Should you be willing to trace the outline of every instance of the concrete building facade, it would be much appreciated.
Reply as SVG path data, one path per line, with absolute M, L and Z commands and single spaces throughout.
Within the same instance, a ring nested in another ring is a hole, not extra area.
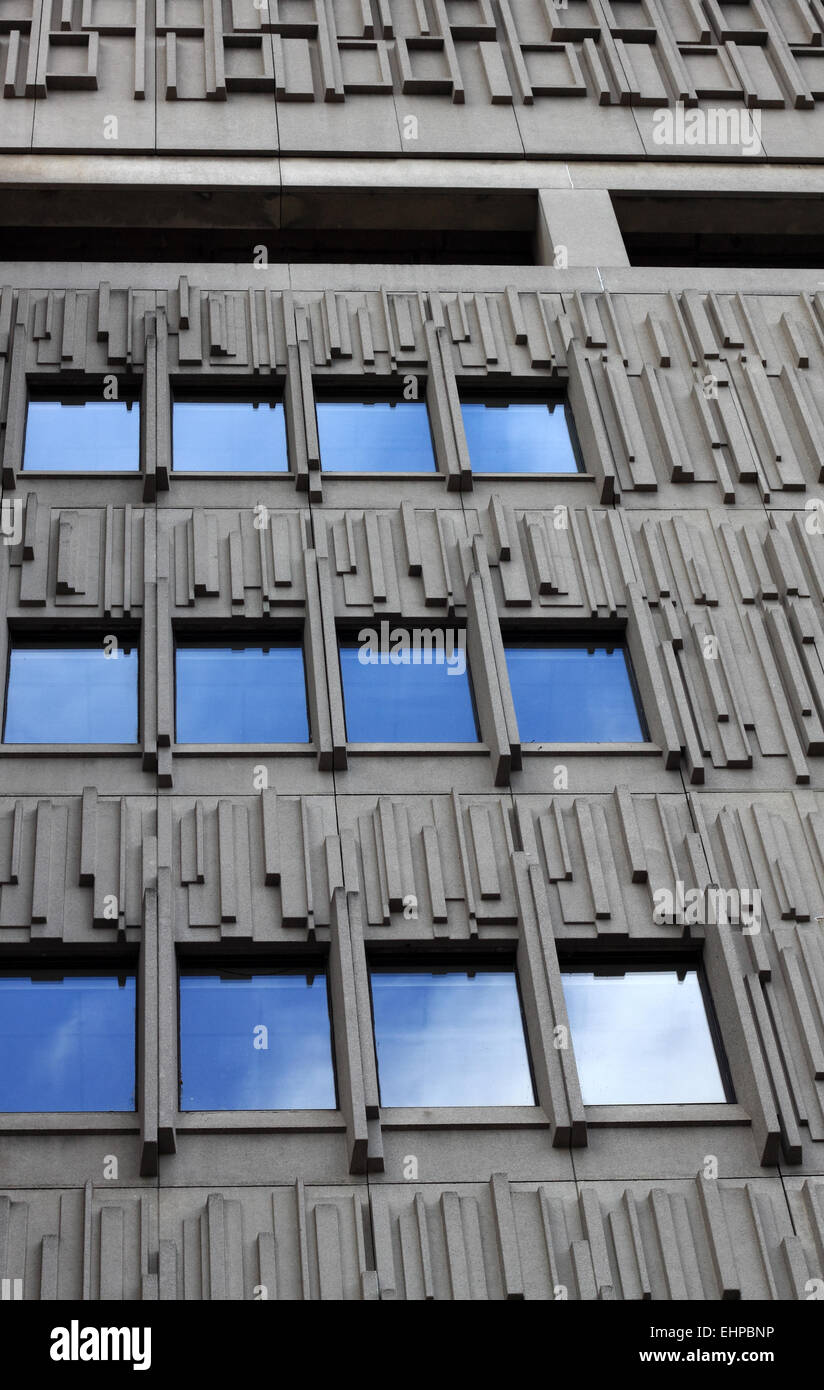
M 0 971 L 107 967 L 137 976 L 135 1111 L 0 1113 L 0 1276 L 25 1299 L 807 1299 L 824 1289 L 824 7 L 816 0 L 8 0 L 0 6 L 0 462 L 0 670 L 16 640 L 114 636 L 140 652 L 137 744 L 0 744 Z M 177 972 L 195 962 L 244 967 L 296 963 L 328 973 L 337 1110 L 181 1110 Z M 504 963 L 516 970 L 535 1091 L 534 1106 L 382 1107 L 370 1000 L 369 967 L 393 962 Z M 561 976 L 570 965 L 620 969 L 650 963 L 701 965 L 729 1088 L 723 1104 L 585 1104 Z M 379 744 L 347 740 L 338 639 L 380 623 L 464 630 L 480 738 L 476 744 Z M 175 742 L 175 645 L 196 635 L 237 639 L 301 634 L 311 742 L 277 747 Z M 510 637 L 561 640 L 567 635 L 626 644 L 649 737 L 642 743 L 528 743 L 519 729 L 504 650 Z M 331 392 L 365 396 L 390 386 L 426 402 L 437 467 L 420 476 L 324 471 L 314 405 Z M 284 407 L 290 469 L 280 474 L 174 472 L 172 400 L 183 389 L 199 397 L 276 392 Z M 140 459 L 136 473 L 29 471 L 23 466 L 28 404 L 40 395 L 108 392 L 140 403 Z M 474 474 L 460 404 L 467 393 L 489 400 L 563 398 L 575 422 L 579 472 Z M 710 891 L 760 895 L 758 921 L 728 921 Z M 688 893 L 711 905 L 689 918 Z

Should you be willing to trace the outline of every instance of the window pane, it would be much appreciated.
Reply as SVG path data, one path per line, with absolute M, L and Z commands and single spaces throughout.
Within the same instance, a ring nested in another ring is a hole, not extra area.
M 176 656 L 177 741 L 183 743 L 253 743 L 308 742 L 309 734 L 302 646 L 277 646 L 261 645 L 238 648 L 179 646 Z
M 415 743 L 476 742 L 478 734 L 464 648 L 459 645 L 461 633 L 452 641 L 451 633 L 439 652 L 414 651 L 409 646 L 396 656 L 407 658 L 406 664 L 392 664 L 390 652 L 370 652 L 366 647 L 341 647 L 340 654 L 348 741 L 356 742 Z
M 138 654 L 135 648 L 118 647 L 107 657 L 101 641 L 99 645 L 84 647 L 13 647 L 11 651 L 4 737 L 5 743 L 136 743 L 138 735 Z
M 28 404 L 23 465 L 24 470 L 82 472 L 137 471 L 140 465 L 139 436 L 140 427 L 139 406 L 136 401 L 77 400 L 65 402 L 33 399 Z
M 472 470 L 476 473 L 573 473 L 579 471 L 571 437 L 567 414 L 563 403 L 490 402 L 462 402 L 462 413 Z
M 344 402 L 318 401 L 317 414 L 322 469 L 328 471 L 371 472 L 411 472 L 434 471 L 436 466 L 426 404 L 422 401 L 348 401 Z
M 0 975 L 0 1112 L 41 1111 L 129 1111 L 135 1109 L 135 976 L 92 975 L 47 979 L 30 976 Z
M 230 979 L 215 973 L 185 973 L 180 980 L 181 1110 L 336 1109 L 336 1102 L 327 985 L 324 973 L 290 971 Z
M 512 971 L 375 970 L 371 971 L 372 997 L 382 1106 L 457 1106 L 534 1105 L 534 1097 L 515 976 Z
M 725 1102 L 726 1097 L 696 970 L 661 969 L 653 971 L 635 971 L 620 975 L 598 975 L 582 972 L 563 972 L 563 983 L 573 1045 L 585 1104 L 635 1104 Z
M 573 646 L 507 646 L 506 651 L 507 664 L 521 742 L 643 742 L 645 737 L 624 648 Z
M 273 401 L 175 401 L 173 405 L 173 467 L 175 471 L 280 472 L 289 470 L 284 409 L 282 403 Z

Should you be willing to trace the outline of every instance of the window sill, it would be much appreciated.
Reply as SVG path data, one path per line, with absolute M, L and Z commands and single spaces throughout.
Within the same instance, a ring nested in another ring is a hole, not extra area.
M 214 479 L 230 481 L 262 479 L 268 481 L 280 479 L 295 482 L 295 474 L 290 470 L 255 470 L 251 471 L 231 470 L 198 470 L 176 469 L 172 468 L 169 476 L 172 481 L 186 479 L 205 480 Z
M 307 1109 L 274 1111 L 268 1110 L 253 1111 L 245 1110 L 192 1111 L 179 1112 L 176 1121 L 176 1128 L 181 1131 L 198 1132 L 220 1132 L 228 1130 L 235 1132 L 282 1131 L 286 1130 L 303 1132 L 322 1131 L 344 1132 L 346 1127 L 340 1111 Z
M 347 743 L 347 753 L 357 755 L 371 755 L 386 756 L 394 754 L 462 755 L 468 754 L 488 756 L 490 751 L 484 743 L 428 743 L 424 742 L 406 743 L 365 743 Z
M 437 480 L 445 481 L 445 475 L 437 469 L 407 472 L 400 471 L 344 470 L 327 469 L 321 468 L 320 472 L 324 480 L 339 478 L 351 481 L 368 479 L 413 481 L 418 480 L 432 481 Z
M 0 755 L 29 757 L 43 754 L 52 757 L 87 756 L 123 756 L 138 757 L 142 756 L 142 746 L 138 743 L 57 743 L 40 742 L 36 743 L 0 743 Z
M 5 1133 L 91 1133 L 115 1131 L 140 1133 L 140 1120 L 136 1112 L 97 1112 L 87 1111 L 71 1112 L 34 1111 L 30 1112 L 0 1112 L 0 1132 Z
M 305 743 L 275 743 L 271 744 L 259 743 L 182 743 L 172 745 L 173 756 L 246 756 L 251 757 L 281 755 L 306 755 L 315 756 L 317 751 L 314 745 Z
M 82 479 L 113 479 L 122 478 L 137 479 L 143 476 L 141 469 L 91 470 L 74 470 L 32 469 L 20 469 L 17 475 L 19 479 L 36 478 L 51 480 L 67 478 L 75 480 Z
M 521 744 L 522 754 L 542 755 L 579 754 L 625 756 L 629 755 L 648 756 L 660 756 L 662 749 L 655 743 L 619 742 L 553 743 L 549 742 L 531 743 L 525 742 Z
M 496 1129 L 501 1127 L 520 1128 L 549 1128 L 549 1121 L 543 1109 L 536 1105 L 532 1106 L 444 1107 L 382 1107 L 380 1111 L 381 1126 L 388 1129 L 439 1128 L 459 1128 Z
M 749 1126 L 751 1122 L 748 1112 L 741 1106 L 735 1103 L 697 1103 L 693 1104 L 617 1105 L 588 1105 L 584 1107 L 588 1127 L 639 1127 L 665 1125 L 726 1125 Z
M 472 474 L 473 480 L 487 480 L 495 482 L 504 482 L 514 480 L 520 480 L 565 481 L 570 480 L 593 481 L 593 475 L 577 470 L 564 470 L 557 472 L 548 472 L 537 471 L 523 472 L 507 471 L 501 472 L 473 470 Z

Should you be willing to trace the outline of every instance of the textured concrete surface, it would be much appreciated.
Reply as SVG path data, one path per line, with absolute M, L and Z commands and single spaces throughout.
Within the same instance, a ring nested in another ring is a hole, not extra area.
M 53 259 L 0 263 L 0 570 L 0 670 L 13 632 L 133 632 L 141 648 L 140 738 L 136 748 L 0 747 L 0 963 L 116 961 L 138 969 L 138 1104 L 134 1115 L 0 1115 L 0 1272 L 32 1299 L 806 1299 L 824 1263 L 824 268 L 631 266 L 609 193 L 821 195 L 824 10 L 818 0 L 738 3 L 481 0 L 295 5 L 158 8 L 130 1 L 115 20 L 54 0 L 18 0 L 0 30 L 0 224 L 25 226 L 29 194 L 54 234 Z M 220 190 L 265 198 L 272 230 L 323 210 L 324 190 L 369 199 L 390 219 L 427 192 L 453 197 L 455 225 L 509 190 L 534 197 L 536 265 L 268 264 L 162 264 L 65 260 L 59 235 L 88 192 L 90 225 L 110 225 L 100 188 L 121 196 Z M 178 1109 L 177 961 L 323 959 L 330 973 L 339 1111 L 182 1113 Z M 367 980 L 369 958 L 405 952 L 507 958 L 518 965 L 537 1106 L 466 1110 L 380 1109 Z M 573 1051 L 555 1044 L 567 1021 L 560 976 L 565 960 L 666 951 L 702 958 L 734 1087 L 728 1106 L 584 1106 Z M 482 741 L 471 749 L 347 743 L 335 631 L 382 622 L 465 625 Z M 235 634 L 302 630 L 313 743 L 288 748 L 175 745 L 173 635 L 210 627 Z M 501 652 L 506 633 L 551 630 L 625 635 L 651 735 L 644 748 L 522 743 Z M 438 473 L 403 479 L 322 474 L 314 414 L 316 386 L 415 380 L 432 418 Z M 138 389 L 142 416 L 140 474 L 78 477 L 22 470 L 27 392 L 68 382 L 97 391 L 106 375 Z M 284 395 L 291 470 L 282 477 L 174 475 L 171 447 L 171 391 L 181 379 L 206 391 L 243 382 Z M 457 401 L 461 384 L 505 393 L 509 386 L 566 394 L 577 422 L 585 471 L 576 477 L 473 477 Z M 762 928 L 652 920 L 656 893 L 678 886 L 759 891 Z M 759 116 L 759 148 L 656 144 L 656 115 L 721 107 Z

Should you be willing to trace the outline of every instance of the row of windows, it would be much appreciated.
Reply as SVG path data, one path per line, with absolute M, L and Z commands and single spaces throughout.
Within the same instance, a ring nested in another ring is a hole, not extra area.
M 182 968 L 179 982 L 180 1110 L 271 1110 L 336 1109 L 337 1104 L 329 991 L 324 969 Z M 452 968 L 389 966 L 371 968 L 371 997 L 381 1105 L 391 1107 L 527 1106 L 536 1103 L 516 973 L 499 965 Z M 731 1098 L 700 967 L 655 965 L 645 968 L 565 968 L 562 979 L 584 1104 L 674 1104 L 723 1103 Z M 134 975 L 87 971 L 0 975 L 0 1038 L 4 1063 L 0 1073 L 0 1111 L 126 1111 L 135 1109 L 135 1036 L 136 984 Z
M 231 645 L 197 639 L 177 642 L 175 656 L 176 738 L 179 743 L 307 743 L 310 735 L 303 648 L 298 642 Z M 4 743 L 135 743 L 138 739 L 138 653 L 125 643 L 109 651 L 101 644 L 14 640 L 10 649 Z M 438 649 L 374 652 L 365 644 L 340 643 L 339 655 L 348 739 L 353 742 L 466 743 L 478 741 L 479 730 L 462 628 L 449 631 Z M 507 669 L 522 742 L 644 742 L 647 736 L 628 654 L 623 645 L 598 646 L 582 642 L 537 643 L 532 641 L 505 645 Z
M 386 393 L 358 398 L 320 398 L 315 405 L 322 468 L 327 472 L 368 473 L 434 473 L 438 468 L 426 403 Z M 211 472 L 275 473 L 289 471 L 286 420 L 282 400 L 258 396 L 244 399 L 217 398 L 175 399 L 172 408 L 173 469 L 178 472 Z M 135 397 L 109 401 L 79 396 L 58 399 L 34 397 L 28 403 L 23 469 L 30 472 L 126 472 L 140 470 L 140 405 Z M 579 471 L 579 454 L 569 408 L 562 400 L 491 399 L 487 400 L 462 399 L 461 406 L 472 471 L 481 474 L 553 474 Z

